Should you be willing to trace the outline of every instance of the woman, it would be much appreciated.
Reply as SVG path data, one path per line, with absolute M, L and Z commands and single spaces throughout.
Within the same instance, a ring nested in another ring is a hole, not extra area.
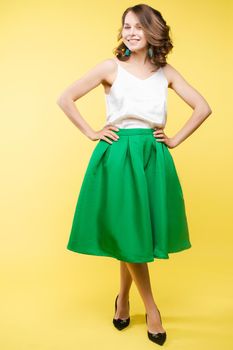
M 166 332 L 162 324 L 161 317 L 152 293 L 147 263 L 157 258 L 168 259 L 168 253 L 177 252 L 191 247 L 182 190 L 172 157 L 168 149 L 176 147 L 195 131 L 212 112 L 207 102 L 182 76 L 175 68 L 166 62 L 166 56 L 173 47 L 169 34 L 170 27 L 166 23 L 160 12 L 145 4 L 126 8 L 122 16 L 122 26 L 118 38 L 121 42 L 114 51 L 116 57 L 104 60 L 71 85 L 62 93 L 57 102 L 65 113 L 81 132 L 93 141 L 99 140 L 91 156 L 80 191 L 67 248 L 72 251 L 87 254 L 113 257 L 119 260 L 121 281 L 120 290 L 115 300 L 115 314 L 113 320 L 114 327 L 121 330 L 130 324 L 129 307 L 129 292 L 133 279 L 145 305 L 148 339 L 162 346 L 166 339 Z M 106 101 L 107 115 L 106 125 L 100 131 L 94 131 L 82 117 L 75 105 L 75 101 L 100 84 L 103 84 Z M 168 87 L 173 89 L 193 110 L 193 114 L 181 129 L 172 137 L 168 137 L 164 131 L 166 120 L 166 100 Z

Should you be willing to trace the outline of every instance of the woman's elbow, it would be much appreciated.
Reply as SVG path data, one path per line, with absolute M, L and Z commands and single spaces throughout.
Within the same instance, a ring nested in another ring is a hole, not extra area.
M 206 117 L 210 116 L 212 114 L 212 110 L 208 103 L 205 101 L 205 103 L 202 103 L 201 110 L 202 108 L 203 113 L 205 116 Z
M 206 107 L 206 115 L 207 117 L 211 115 L 212 114 L 212 110 L 208 104 Z
M 57 98 L 56 103 L 60 106 L 61 106 L 65 104 L 66 104 L 66 103 L 68 99 L 66 95 L 62 94 Z

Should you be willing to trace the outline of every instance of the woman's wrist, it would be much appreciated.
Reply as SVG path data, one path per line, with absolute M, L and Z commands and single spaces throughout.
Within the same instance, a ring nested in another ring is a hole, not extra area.
M 169 141 L 171 148 L 174 148 L 178 146 L 179 144 L 179 142 L 174 138 L 170 138 L 170 143 Z
M 85 135 L 86 136 L 91 140 L 93 140 L 95 133 L 95 131 L 91 129 L 87 129 L 89 130 L 84 130 L 83 132 Z

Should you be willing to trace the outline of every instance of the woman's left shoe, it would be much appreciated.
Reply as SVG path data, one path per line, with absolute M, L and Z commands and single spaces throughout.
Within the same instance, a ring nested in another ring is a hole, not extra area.
M 149 339 L 154 342 L 157 343 L 157 344 L 162 346 L 164 343 L 166 339 L 166 332 L 161 332 L 155 333 L 149 332 L 148 328 L 147 330 L 147 334 Z M 146 320 L 146 324 L 147 322 L 147 314 L 145 314 Z M 162 324 L 161 316 L 160 316 L 161 324 Z M 159 316 L 160 314 L 160 313 L 159 311 Z
M 128 319 L 122 319 L 118 318 L 118 319 L 113 318 L 113 323 L 115 327 L 119 330 L 121 330 L 125 328 L 129 325 L 130 321 L 130 317 L 126 318 Z M 115 300 L 115 312 L 116 314 L 117 306 L 117 300 L 119 295 L 118 294 Z M 129 302 L 128 300 L 128 305 L 130 308 Z

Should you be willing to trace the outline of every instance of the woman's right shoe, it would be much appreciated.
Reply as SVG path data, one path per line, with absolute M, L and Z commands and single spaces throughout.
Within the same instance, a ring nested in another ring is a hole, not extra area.
M 113 318 L 113 323 L 115 327 L 119 330 L 121 330 L 125 328 L 129 325 L 130 321 L 130 317 L 126 318 L 128 319 L 122 319 L 118 318 L 118 319 Z M 117 300 L 119 295 L 118 294 L 115 300 L 115 312 L 116 314 L 117 306 Z M 129 300 L 128 303 L 128 305 L 130 308 L 129 304 Z
M 148 338 L 152 341 L 158 344 L 159 345 L 163 345 L 166 339 L 166 332 L 156 333 L 152 333 L 147 330 Z M 162 324 L 161 316 L 159 310 L 158 311 L 160 316 L 161 324 Z M 146 324 L 147 322 L 147 314 L 145 314 L 146 320 Z

